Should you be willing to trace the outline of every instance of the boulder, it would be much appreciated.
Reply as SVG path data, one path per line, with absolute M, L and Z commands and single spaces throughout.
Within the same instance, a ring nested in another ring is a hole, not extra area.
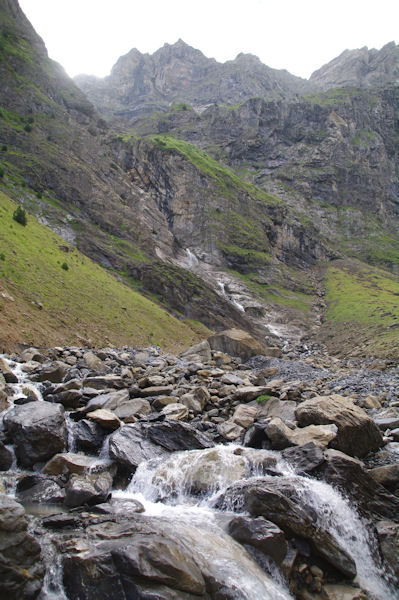
M 293 445 L 302 446 L 308 443 L 312 442 L 318 446 L 325 447 L 334 439 L 337 433 L 337 429 L 336 425 L 310 425 L 306 427 L 290 429 L 280 418 L 276 417 L 271 420 L 265 427 L 265 432 L 272 444 L 272 449 L 283 449 Z
M 96 396 L 90 399 L 85 408 L 85 412 L 91 412 L 100 409 L 105 409 L 114 410 L 120 405 L 130 400 L 128 389 L 123 389 L 125 390 L 114 391 Z
M 103 390 L 111 388 L 116 389 L 123 389 L 126 385 L 126 381 L 121 376 L 117 375 L 111 373 L 106 375 L 98 376 L 92 376 L 86 377 L 83 381 L 83 386 L 99 390 Z
M 249 402 L 256 399 L 260 396 L 264 395 L 266 392 L 266 386 L 241 386 L 236 389 L 232 395 L 232 399 L 235 401 L 244 402 Z
M 171 452 L 181 450 L 203 449 L 213 447 L 214 443 L 209 436 L 201 432 L 190 424 L 179 421 L 165 420 L 165 421 L 150 423 L 143 423 L 142 427 L 146 435 L 150 441 L 160 446 Z
M 25 517 L 25 510 L 19 503 L 7 496 L 0 494 L 0 597 L 6 600 L 26 600 L 36 598 L 42 586 L 44 573 L 44 569 L 41 560 L 41 549 L 38 543 L 27 531 L 28 523 Z
M 66 447 L 67 437 L 64 409 L 60 404 L 52 404 L 45 401 L 36 401 L 20 406 L 16 406 L 9 411 L 4 418 L 4 425 L 8 435 L 12 439 L 19 464 L 25 467 L 30 467 L 38 462 L 44 462 Z
M 149 439 L 142 423 L 137 423 L 123 426 L 109 437 L 109 453 L 112 460 L 133 472 L 134 472 L 139 464 L 144 461 L 157 457 L 167 456 L 169 452 L 158 444 Z
M 151 405 L 153 409 L 157 411 L 161 411 L 164 407 L 170 404 L 181 402 L 181 398 L 180 400 L 177 396 L 156 396 Z
M 13 461 L 13 455 L 11 451 L 0 441 L 0 471 L 6 471 L 10 469 L 12 465 Z
M 302 472 L 309 473 L 324 463 L 324 453 L 320 446 L 316 445 L 313 441 L 306 444 L 295 447 L 291 447 L 283 450 L 282 455 L 283 459 L 287 461 L 295 470 L 297 472 Z
M 166 406 L 162 409 L 161 414 L 165 415 L 169 419 L 173 419 L 181 421 L 187 421 L 189 415 L 189 411 L 187 407 L 183 404 L 179 403 L 174 403 Z
M 76 445 L 79 450 L 98 451 L 102 446 L 105 436 L 110 432 L 106 432 L 97 422 L 86 419 L 83 419 L 73 424 L 73 434 Z
M 45 381 L 49 381 L 53 383 L 61 383 L 63 380 L 70 366 L 60 361 L 57 361 L 41 369 L 36 379 L 41 382 Z
M 247 429 L 253 424 L 257 417 L 258 412 L 258 408 L 254 406 L 250 406 L 243 404 L 237 406 L 234 412 L 233 416 L 231 420 L 238 425 L 245 429 Z
M 335 439 L 331 442 L 331 446 L 349 455 L 361 457 L 371 451 L 375 451 L 384 444 L 381 432 L 371 418 L 348 398 L 340 395 L 335 394 L 330 396 L 317 396 L 302 403 L 298 406 L 295 412 L 299 425 L 304 426 L 312 424 L 320 425 L 335 424 L 338 430 Z
M 102 409 L 98 409 L 92 412 L 88 412 L 86 415 L 87 419 L 94 421 L 99 424 L 102 428 L 113 431 L 119 428 L 121 424 L 120 420 L 115 413 L 108 409 L 104 408 Z
M 90 505 L 100 504 L 108 500 L 113 481 L 111 474 L 107 472 L 97 474 L 72 475 L 67 484 L 65 490 L 65 504 L 70 507 L 77 507 L 85 504 Z
M 210 345 L 208 341 L 205 340 L 193 346 L 192 346 L 180 354 L 180 358 L 187 361 L 194 362 L 206 363 L 210 361 L 212 357 L 211 353 L 211 349 Z
M 278 526 L 262 517 L 253 518 L 242 516 L 236 516 L 228 524 L 228 532 L 236 541 L 256 548 L 272 558 L 277 564 L 281 564 L 285 557 L 287 552 L 287 544 L 284 533 Z
M 107 369 L 107 365 L 97 356 L 91 351 L 89 351 L 84 354 L 83 358 L 88 368 L 99 373 L 104 373 Z
M 65 496 L 65 491 L 61 485 L 56 479 L 39 473 L 25 476 L 20 479 L 17 484 L 16 493 L 17 500 L 25 504 L 35 503 L 54 504 L 63 503 Z
M 198 414 L 202 412 L 202 408 L 201 403 L 197 400 L 195 399 L 194 394 L 190 393 L 185 393 L 187 394 L 183 394 L 180 398 L 180 401 L 187 409 L 192 411 L 194 414 Z
M 135 398 L 119 404 L 115 409 L 114 412 L 117 417 L 127 423 L 132 422 L 143 416 L 150 414 L 152 411 L 150 403 L 146 399 L 142 398 Z
M 231 420 L 227 420 L 227 421 L 220 423 L 217 428 L 219 434 L 224 438 L 229 441 L 237 440 L 242 436 L 244 432 L 244 428 L 239 425 Z
M 4 358 L 0 357 L 0 371 L 2 374 L 6 383 L 18 383 L 18 378 L 13 372 Z M 1 389 L 1 384 L 0 387 Z
M 241 358 L 243 362 L 254 356 L 265 354 L 266 350 L 265 346 L 262 345 L 247 332 L 242 330 L 233 328 L 213 335 L 208 338 L 208 342 L 212 350 L 220 351 L 229 355 Z
M 266 400 L 264 405 L 259 404 L 258 419 L 265 418 L 271 418 L 278 417 L 284 421 L 288 421 L 292 422 L 296 420 L 295 414 L 295 410 L 297 406 L 297 402 L 288 400 L 282 401 L 272 396 L 269 400 Z
M 105 464 L 101 463 L 94 457 L 87 456 L 83 454 L 69 452 L 67 453 L 57 454 L 43 467 L 43 472 L 50 475 L 73 474 L 81 475 L 92 471 L 94 472 L 104 470 L 108 467 Z
M 399 464 L 392 464 L 374 468 L 368 471 L 368 472 L 375 481 L 381 485 L 392 491 L 394 491 L 399 488 Z
M 346 577 L 353 579 L 356 575 L 356 567 L 353 560 L 327 530 L 315 524 L 313 512 L 296 488 L 297 484 L 295 480 L 291 481 L 286 476 L 283 481 L 279 477 L 267 480 L 249 480 L 234 484 L 226 489 L 217 502 L 217 508 L 228 510 L 232 508 L 247 511 L 251 516 L 258 517 L 262 516 L 276 524 L 287 534 L 301 537 L 309 541 L 319 554 Z

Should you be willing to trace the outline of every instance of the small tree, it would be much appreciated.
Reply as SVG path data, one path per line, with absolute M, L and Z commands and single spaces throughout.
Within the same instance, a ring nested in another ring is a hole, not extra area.
M 62 269 L 66 271 L 70 268 L 69 267 L 67 263 L 65 262 L 63 262 L 61 266 Z
M 18 206 L 14 212 L 13 215 L 13 219 L 20 224 L 24 226 L 28 225 L 27 224 L 27 218 L 25 209 L 24 209 L 20 206 Z

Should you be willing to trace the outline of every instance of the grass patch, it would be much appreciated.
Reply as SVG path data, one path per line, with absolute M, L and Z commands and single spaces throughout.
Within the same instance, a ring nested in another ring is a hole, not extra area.
M 20 318 L 10 323 L 6 313 L 0 311 L 0 330 L 12 326 L 15 331 L 15 341 L 43 344 L 77 342 L 80 334 L 91 339 L 95 345 L 116 344 L 148 345 L 154 339 L 163 347 L 173 349 L 186 347 L 200 338 L 188 324 L 180 321 L 152 302 L 119 281 L 111 274 L 73 248 L 66 254 L 59 246 L 65 246 L 64 240 L 39 223 L 33 215 L 29 215 L 27 227 L 22 227 L 13 221 L 12 216 L 17 204 L 0 191 L 0 253 L 4 255 L 0 268 L 0 286 L 5 288 L 25 308 L 19 312 Z M 40 338 L 38 331 L 49 331 L 47 339 Z M 34 307 L 38 302 L 43 309 L 36 313 Z

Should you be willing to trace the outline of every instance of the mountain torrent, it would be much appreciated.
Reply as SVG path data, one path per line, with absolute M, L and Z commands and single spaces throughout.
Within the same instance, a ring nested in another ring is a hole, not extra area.
M 8 599 L 69 600 L 385 600 L 398 598 L 399 556 L 399 46 L 389 42 L 381 49 L 347 50 L 305 80 L 262 64 L 255 55 L 242 54 L 222 65 L 180 40 L 149 55 L 133 49 L 118 60 L 107 78 L 80 75 L 74 81 L 47 54 L 46 48 L 15 0 L 0 0 L 0 497 L 0 596 Z

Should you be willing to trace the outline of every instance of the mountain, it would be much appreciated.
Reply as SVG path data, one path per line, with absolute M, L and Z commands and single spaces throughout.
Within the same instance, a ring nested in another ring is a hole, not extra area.
M 316 75 L 308 82 L 265 66 L 255 57 L 243 54 L 223 65 L 181 42 L 163 47 L 151 56 L 134 50 L 119 59 L 110 76 L 102 80 L 80 76 L 75 83 L 48 57 L 44 45 L 13 0 L 0 0 L 1 30 L 1 184 L 5 193 L 37 216 L 39 220 L 115 276 L 180 319 L 189 319 L 215 330 L 238 325 L 270 345 L 322 342 L 332 351 L 347 355 L 397 355 L 399 269 L 398 90 L 382 54 L 375 69 L 387 73 L 378 86 L 340 87 L 323 91 L 322 76 Z M 10 271 L 2 282 L 9 284 Z

